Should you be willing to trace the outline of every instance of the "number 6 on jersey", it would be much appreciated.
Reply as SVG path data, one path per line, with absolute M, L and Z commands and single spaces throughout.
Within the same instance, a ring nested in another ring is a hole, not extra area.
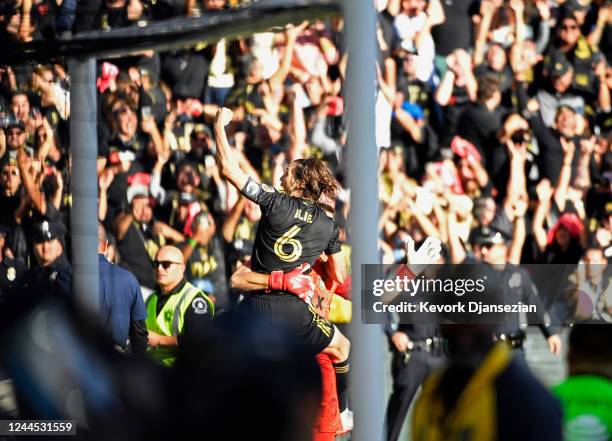
M 293 226 L 280 237 L 277 240 L 274 245 L 274 252 L 280 259 L 286 262 L 293 262 L 299 259 L 302 253 L 302 245 L 300 241 L 293 238 L 301 231 L 301 227 L 297 226 Z M 287 254 L 282 248 L 287 245 L 293 249 Z

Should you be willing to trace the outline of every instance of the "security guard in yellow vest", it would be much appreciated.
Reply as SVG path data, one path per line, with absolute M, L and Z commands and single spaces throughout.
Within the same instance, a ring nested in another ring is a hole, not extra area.
M 184 279 L 185 266 L 182 252 L 174 246 L 164 246 L 157 252 L 153 263 L 157 285 L 155 292 L 146 301 L 149 355 L 156 360 L 167 366 L 173 365 L 176 357 L 180 340 L 188 334 L 195 332 L 210 319 L 214 316 L 214 306 L 210 299 L 201 291 Z

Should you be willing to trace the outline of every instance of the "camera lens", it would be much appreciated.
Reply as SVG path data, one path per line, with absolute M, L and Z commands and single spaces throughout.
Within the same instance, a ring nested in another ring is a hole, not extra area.
M 511 137 L 512 142 L 516 144 L 522 144 L 528 141 L 529 140 L 529 136 L 527 131 L 523 129 L 519 129 L 521 130 L 516 131 Z

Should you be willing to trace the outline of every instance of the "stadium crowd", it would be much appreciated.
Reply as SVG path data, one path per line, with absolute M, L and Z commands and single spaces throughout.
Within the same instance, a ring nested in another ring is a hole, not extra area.
M 602 0 L 379 0 L 376 32 L 377 56 L 376 143 L 380 184 L 380 254 L 384 264 L 404 261 L 407 242 L 439 237 L 447 260 L 458 264 L 469 251 L 492 253 L 503 249 L 502 262 L 603 265 L 612 254 L 612 155 L 611 151 L 612 7 Z M 324 21 L 298 23 L 287 28 L 172 52 L 145 51 L 123 59 L 97 60 L 99 221 L 105 226 L 109 242 L 107 258 L 135 274 L 145 298 L 155 287 L 152 259 L 163 245 L 178 245 L 186 262 L 186 278 L 214 301 L 216 313 L 233 308 L 240 295 L 229 289 L 229 276 L 250 256 L 261 211 L 221 177 L 215 159 L 214 116 L 221 105 L 234 111 L 227 135 L 239 157 L 240 167 L 263 182 L 278 188 L 286 165 L 297 158 L 322 158 L 345 188 L 336 201 L 336 221 L 344 248 L 348 250 L 350 197 L 360 197 L 346 188 L 343 156 L 348 143 L 343 90 L 347 60 L 345 42 L 342 17 Z M 16 292 L 25 272 L 63 253 L 69 261 L 71 196 L 69 140 L 70 96 L 69 72 L 61 59 L 49 64 L 3 66 L 0 72 L 0 167 L 0 256 L 3 260 L 2 296 Z M 2 3 L 0 40 L 7 44 L 73 35 L 86 31 L 138 25 L 178 15 L 215 14 L 241 5 L 230 0 L 147 1 L 143 0 L 22 0 Z M 612 289 L 599 271 L 573 273 L 573 283 L 591 295 L 597 317 L 609 320 L 612 310 Z M 579 299 L 572 294 L 565 299 L 564 323 L 582 319 Z
M 406 238 L 439 237 L 450 251 L 452 243 L 470 246 L 479 227 L 490 226 L 514 243 L 513 263 L 605 263 L 611 251 L 609 134 L 612 128 L 610 92 L 610 7 L 599 1 L 569 0 L 562 3 L 511 1 L 452 2 L 395 0 L 378 2 L 376 140 L 379 156 L 382 262 L 398 262 L 404 257 Z M 243 167 L 277 187 L 286 162 L 311 155 L 325 160 L 341 180 L 344 174 L 340 163 L 346 140 L 342 89 L 347 60 L 340 17 L 327 22 L 305 23 L 282 32 L 263 32 L 247 38 L 165 53 L 144 52 L 128 58 L 98 62 L 98 126 L 99 218 L 110 234 L 110 259 L 133 271 L 145 291 L 154 285 L 150 262 L 158 247 L 166 243 L 180 244 L 187 262 L 188 278 L 216 298 L 221 309 L 232 303 L 226 284 L 233 267 L 249 253 L 259 215 L 256 206 L 239 197 L 236 190 L 221 179 L 215 164 L 212 119 L 220 104 L 234 109 L 231 141 L 241 153 Z M 5 66 L 0 73 L 2 132 L 2 225 L 7 249 L 28 267 L 37 264 L 30 254 L 33 227 L 44 219 L 61 224 L 63 245 L 68 245 L 70 195 L 68 142 L 69 78 L 60 59 L 54 64 Z M 216 0 L 178 2 L 104 1 L 26 1 L 4 3 L 2 39 L 10 43 L 149 22 L 177 15 L 215 14 L 241 5 L 236 1 Z M 348 192 L 341 193 L 337 218 L 345 242 Z

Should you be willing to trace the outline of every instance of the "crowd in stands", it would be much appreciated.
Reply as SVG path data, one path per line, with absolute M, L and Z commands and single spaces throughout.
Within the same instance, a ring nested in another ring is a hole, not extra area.
M 478 229 L 489 227 L 513 244 L 509 263 L 605 263 L 612 252 L 612 156 L 610 152 L 612 67 L 608 66 L 612 48 L 612 8 L 602 0 L 509 0 L 378 0 L 377 55 L 376 143 L 380 184 L 380 250 L 385 264 L 403 260 L 407 238 L 439 237 L 446 247 L 449 260 L 457 263 L 459 247 L 468 251 Z M 237 301 L 228 288 L 228 276 L 250 253 L 260 211 L 220 177 L 214 158 L 215 142 L 211 129 L 216 110 L 223 105 L 234 111 L 229 140 L 240 153 L 242 167 L 266 183 L 277 186 L 286 164 L 295 159 L 314 156 L 325 160 L 344 185 L 343 153 L 349 147 L 343 93 L 347 57 L 345 41 L 342 18 L 298 23 L 287 28 L 172 52 L 145 51 L 122 59 L 97 60 L 99 218 L 110 237 L 109 259 L 135 273 L 145 294 L 154 287 L 151 259 L 161 245 L 178 244 L 186 258 L 188 279 L 214 298 L 220 310 Z M 31 230 L 43 220 L 61 225 L 64 250 L 69 254 L 71 189 L 69 140 L 70 82 L 64 59 L 52 63 L 3 66 L 0 71 L 1 161 L 0 230 L 10 254 L 30 267 L 38 265 L 31 252 Z M 193 16 L 222 13 L 244 5 L 232 0 L 177 1 L 113 0 L 20 0 L 2 3 L 0 39 L 7 44 L 68 37 L 86 31 L 140 25 L 180 15 Z M 348 242 L 349 191 L 343 191 L 337 202 L 336 217 L 343 241 Z M 602 298 L 603 310 L 612 308 L 612 299 Z

